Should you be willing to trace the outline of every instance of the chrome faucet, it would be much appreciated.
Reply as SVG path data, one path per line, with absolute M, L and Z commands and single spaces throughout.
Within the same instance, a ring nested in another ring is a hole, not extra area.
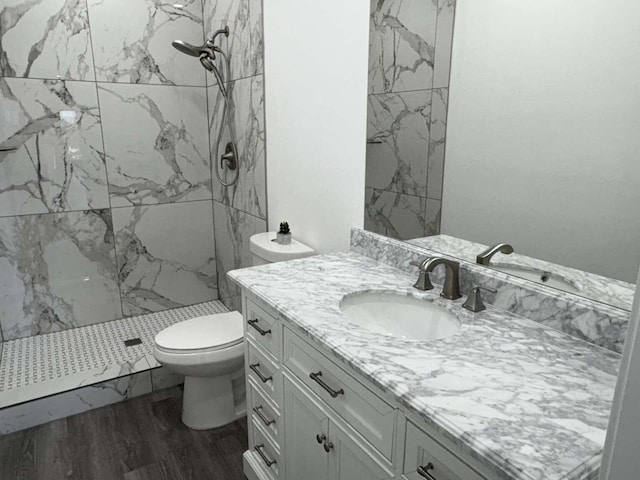
M 458 262 L 441 257 L 428 257 L 419 262 L 411 262 L 411 264 L 419 267 L 419 276 L 417 282 L 413 285 L 416 289 L 424 291 L 433 289 L 434 288 L 430 280 L 429 275 L 435 267 L 442 264 L 446 269 L 444 285 L 440 296 L 450 300 L 454 300 L 461 297 L 459 286 L 459 271 L 460 265 Z
M 492 257 L 497 253 L 510 254 L 514 252 L 513 246 L 505 243 L 499 243 L 487 249 L 478 255 L 477 254 L 476 263 L 487 266 L 489 265 Z

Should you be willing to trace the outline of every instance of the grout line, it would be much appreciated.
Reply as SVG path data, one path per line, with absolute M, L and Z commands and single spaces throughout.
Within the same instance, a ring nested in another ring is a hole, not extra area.
M 247 212 L 246 211 L 220 201 L 216 199 L 213 199 L 214 203 L 217 203 L 223 206 L 237 211 L 250 216 L 258 220 L 266 222 L 267 220 L 264 218 L 257 216 L 254 214 Z
M 63 215 L 73 213 L 93 212 L 107 210 L 114 210 L 127 208 L 144 207 L 148 207 L 170 205 L 189 203 L 205 202 L 213 200 L 210 198 L 202 198 L 204 199 L 186 200 L 181 200 L 170 202 L 143 204 L 138 204 L 119 206 L 114 206 L 112 207 L 108 206 L 97 208 L 91 208 L 68 210 L 56 212 L 42 212 L 7 215 L 0 216 L 0 219 L 24 217 L 44 215 Z

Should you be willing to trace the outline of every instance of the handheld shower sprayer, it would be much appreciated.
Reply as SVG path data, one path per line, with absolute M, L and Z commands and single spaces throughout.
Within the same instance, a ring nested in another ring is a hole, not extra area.
M 228 55 L 219 47 L 215 45 L 216 38 L 220 35 L 230 36 L 230 29 L 226 26 L 214 32 L 212 36 L 202 46 L 195 46 L 181 40 L 172 41 L 172 46 L 182 53 L 199 58 L 201 65 L 215 76 L 217 84 L 224 101 L 219 133 L 216 139 L 215 158 L 219 155 L 221 138 L 224 132 L 225 122 L 232 140 L 227 143 L 224 154 L 220 156 L 220 166 L 215 162 L 215 172 L 220 183 L 227 188 L 237 182 L 239 175 L 238 163 L 239 159 L 236 144 L 234 128 L 229 110 L 230 106 L 229 96 L 230 90 L 230 60 Z M 225 168 L 236 172 L 233 178 L 229 183 L 222 179 L 218 168 Z M 220 70 L 216 64 L 217 54 L 222 57 L 226 72 Z

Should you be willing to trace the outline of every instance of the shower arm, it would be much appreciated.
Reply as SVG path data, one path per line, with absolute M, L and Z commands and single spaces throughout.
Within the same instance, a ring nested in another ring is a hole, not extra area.
M 230 32 L 229 28 L 227 25 L 225 28 L 215 31 L 211 37 L 207 42 L 209 46 L 214 48 L 214 51 L 217 47 L 214 46 L 216 38 L 220 35 L 223 34 L 227 37 L 229 36 Z

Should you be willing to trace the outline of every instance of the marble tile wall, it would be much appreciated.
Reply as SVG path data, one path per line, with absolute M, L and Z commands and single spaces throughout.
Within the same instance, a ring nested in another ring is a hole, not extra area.
M 219 282 L 226 302 L 237 307 L 239 295 L 226 281 L 226 271 L 251 264 L 247 235 L 267 229 L 264 134 L 262 1 L 258 0 L 188 0 L 178 3 L 154 0 L 7 0 L 0 9 L 0 238 L 0 335 L 6 340 L 47 333 L 217 299 Z M 230 105 L 240 158 L 240 175 L 236 186 L 222 187 L 212 170 L 218 136 L 222 147 L 229 139 L 228 128 L 220 132 L 222 99 L 213 76 L 192 59 L 169 46 L 175 38 L 196 44 L 227 24 L 231 33 L 221 44 L 231 57 Z
M 210 32 L 227 24 L 231 31 L 230 37 L 222 40 L 222 46 L 232 53 L 231 72 L 230 105 L 240 161 L 238 182 L 230 187 L 224 187 L 216 178 L 214 161 L 222 154 L 216 149 L 223 149 L 231 137 L 226 127 L 221 130 L 221 112 L 224 100 L 218 89 L 212 76 L 208 76 L 209 127 L 214 208 L 214 225 L 216 248 L 216 263 L 220 299 L 229 309 L 240 310 L 240 291 L 226 276 L 227 271 L 252 265 L 252 259 L 249 249 L 249 239 L 251 235 L 266 231 L 267 225 L 265 143 L 263 69 L 262 0 L 204 0 L 204 18 Z M 233 178 L 230 172 L 220 172 L 225 183 Z
M 450 62 L 455 0 L 371 0 L 368 113 L 365 224 L 366 229 L 402 240 L 439 233 L 443 175 Z
M 247 254 L 236 255 L 237 245 L 247 246 L 248 239 L 238 238 L 245 230 L 242 222 L 245 215 L 263 224 L 252 228 L 264 231 L 266 216 L 263 97 L 262 92 L 262 12 L 260 0 L 186 0 L 178 3 L 159 0 L 6 0 L 0 8 L 0 245 L 0 334 L 5 341 L 211 300 L 218 299 L 218 275 L 224 280 L 225 270 L 247 261 Z M 242 160 L 239 184 L 227 190 L 212 182 L 210 130 L 215 131 L 220 102 L 214 80 L 195 60 L 171 48 L 171 41 L 179 39 L 196 44 L 227 23 L 232 33 L 222 46 L 231 50 L 234 116 Z M 214 235 L 214 198 L 222 209 L 216 225 L 222 233 Z M 216 237 L 224 239 L 220 260 L 216 254 Z

